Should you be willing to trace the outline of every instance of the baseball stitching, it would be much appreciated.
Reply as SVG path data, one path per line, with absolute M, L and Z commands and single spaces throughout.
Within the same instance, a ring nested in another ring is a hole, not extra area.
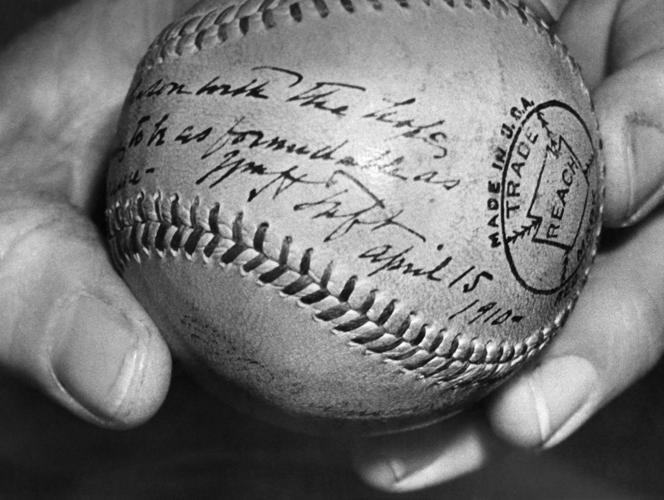
M 348 278 L 337 294 L 331 291 L 331 264 L 317 277 L 309 267 L 313 249 L 307 249 L 300 258 L 298 268 L 290 265 L 292 238 L 284 237 L 279 255 L 270 255 L 262 246 L 270 224 L 262 222 L 249 240 L 241 213 L 234 214 L 226 221 L 219 204 L 203 208 L 197 198 L 188 205 L 175 194 L 141 193 L 132 199 L 114 203 L 106 212 L 112 255 L 117 268 L 123 271 L 131 261 L 141 262 L 141 257 L 179 255 L 191 260 L 198 257 L 221 266 L 238 266 L 244 276 L 256 276 L 257 283 L 276 287 L 284 297 L 295 297 L 301 305 L 315 310 L 314 319 L 330 324 L 334 334 L 350 336 L 349 344 L 362 346 L 367 353 L 379 356 L 382 360 L 431 384 L 452 387 L 475 385 L 503 378 L 512 372 L 511 368 L 528 360 L 548 344 L 571 310 L 590 271 L 590 264 L 586 267 L 571 298 L 551 323 L 516 344 L 489 342 L 485 345 L 463 333 L 454 333 L 426 322 L 414 311 L 397 320 L 397 299 L 391 300 L 380 310 L 373 309 L 378 290 L 373 290 L 361 297 L 356 297 L 356 275 Z M 345 13 L 352 14 L 362 2 L 379 13 L 390 0 L 305 0 L 289 4 L 276 0 L 248 0 L 239 4 L 187 17 L 170 25 L 152 45 L 141 63 L 142 71 L 242 37 L 258 29 L 268 30 L 276 27 L 276 19 L 284 14 L 297 24 L 304 20 L 303 8 L 325 18 L 330 14 L 328 3 L 338 2 Z M 400 8 L 407 9 L 416 4 L 431 7 L 435 2 L 454 10 L 463 7 L 469 10 L 481 8 L 497 17 L 515 15 L 523 25 L 531 27 L 547 39 L 552 47 L 567 64 L 591 103 L 589 92 L 582 81 L 579 68 L 562 43 L 546 24 L 521 5 L 516 6 L 504 0 L 393 0 Z M 349 302 L 351 296 L 362 305 L 354 308 Z M 603 190 L 604 162 L 600 166 Z M 590 261 L 594 260 L 597 250 L 595 244 Z M 603 202 L 599 208 L 600 220 L 603 212 Z
M 198 257 L 223 267 L 231 265 L 239 267 L 244 276 L 254 276 L 259 284 L 272 286 L 278 289 L 283 297 L 295 297 L 302 306 L 314 308 L 314 319 L 331 325 L 331 330 L 338 335 L 349 335 L 349 343 L 364 347 L 368 353 L 378 355 L 385 361 L 432 383 L 457 386 L 502 378 L 511 372 L 511 368 L 530 358 L 551 340 L 553 332 L 561 325 L 572 306 L 573 300 L 561 311 L 552 324 L 536 332 L 523 341 L 515 344 L 482 344 L 470 336 L 437 327 L 435 322 L 426 322 L 415 312 L 399 317 L 398 299 L 389 300 L 385 306 L 375 309 L 376 297 L 382 292 L 374 289 L 357 297 L 357 276 L 350 276 L 341 287 L 332 286 L 333 263 L 329 263 L 319 275 L 314 273 L 310 265 L 314 250 L 308 247 L 297 259 L 292 259 L 292 237 L 285 236 L 276 256 L 263 247 L 269 223 L 262 221 L 253 232 L 248 231 L 240 211 L 227 221 L 219 204 L 204 208 L 196 198 L 189 206 L 176 195 L 165 196 L 160 193 L 149 195 L 142 193 L 123 203 L 116 202 L 106 213 L 113 260 L 122 272 L 132 260 L 137 263 L 151 256 L 165 258 L 168 254 L 193 260 Z
M 572 75 L 576 78 L 579 88 L 586 97 L 594 114 L 595 108 L 590 93 L 581 76 L 581 69 L 569 52 L 566 46 L 544 21 L 534 14 L 527 6 L 520 3 L 515 5 L 507 0 L 303 0 L 289 4 L 284 0 L 246 0 L 241 3 L 230 5 L 223 9 L 216 8 L 203 15 L 192 15 L 179 20 L 166 27 L 150 47 L 139 65 L 144 71 L 164 63 L 214 47 L 230 40 L 244 37 L 251 31 L 260 27 L 265 31 L 276 27 L 275 13 L 287 10 L 287 14 L 294 22 L 299 23 L 303 21 L 301 4 L 323 18 L 329 16 L 330 10 L 326 2 L 339 2 L 344 13 L 353 14 L 356 10 L 355 4 L 365 3 L 378 12 L 383 11 L 383 5 L 392 2 L 404 9 L 412 8 L 411 3 L 430 8 L 435 3 L 445 5 L 451 10 L 463 7 L 468 11 L 476 11 L 478 6 L 499 19 L 503 16 L 515 15 L 524 26 L 528 26 L 545 38 L 560 58 L 566 62 Z M 600 167 L 602 193 L 599 214 L 601 220 L 604 209 L 604 190 L 605 166 L 602 160 Z M 594 127 L 599 138 L 599 123 L 595 120 Z M 604 148 L 600 138 L 598 149 L 600 154 Z
M 385 4 L 392 3 L 405 10 L 417 5 L 430 8 L 435 4 L 441 4 L 452 10 L 463 7 L 469 11 L 481 8 L 497 17 L 516 15 L 523 25 L 531 26 L 538 33 L 548 39 L 550 44 L 569 65 L 574 75 L 580 76 L 580 68 L 570 56 L 566 47 L 544 21 L 533 14 L 528 7 L 522 4 L 514 5 L 506 0 L 303 0 L 291 3 L 281 0 L 246 0 L 223 9 L 215 8 L 205 14 L 186 17 L 173 23 L 166 28 L 150 47 L 141 64 L 146 69 L 219 45 L 229 40 L 241 38 L 256 29 L 268 30 L 276 27 L 277 14 L 285 14 L 296 23 L 304 21 L 303 9 L 324 18 L 330 14 L 329 4 L 335 2 L 340 4 L 344 13 L 353 14 L 357 9 L 356 5 L 364 3 L 377 12 L 383 11 Z

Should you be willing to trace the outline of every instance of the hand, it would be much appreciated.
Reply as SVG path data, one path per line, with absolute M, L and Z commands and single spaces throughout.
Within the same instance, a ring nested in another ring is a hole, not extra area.
M 0 277 L 0 316 L 4 323 L 0 338 L 0 367 L 20 373 L 81 417 L 109 427 L 127 427 L 143 421 L 155 412 L 165 396 L 170 376 L 170 354 L 154 325 L 112 268 L 104 243 L 90 216 L 101 211 L 105 156 L 111 146 L 117 116 L 139 57 L 165 24 L 185 9 L 187 2 L 81 0 L 17 40 L 0 57 Z
M 421 431 L 367 441 L 358 448 L 356 466 L 363 478 L 374 486 L 391 491 L 409 491 L 444 481 L 480 467 L 491 455 L 490 430 L 512 444 L 527 447 L 549 448 L 565 439 L 611 399 L 643 375 L 658 361 L 664 349 L 664 212 L 659 208 L 664 197 L 664 3 L 658 0 L 614 0 L 598 1 L 576 0 L 543 0 L 530 3 L 533 8 L 546 17 L 545 4 L 553 15 L 562 14 L 555 28 L 581 66 L 586 80 L 593 92 L 604 143 L 607 177 L 604 244 L 579 303 L 561 332 L 539 362 L 499 391 L 486 405 L 486 415 L 462 416 Z

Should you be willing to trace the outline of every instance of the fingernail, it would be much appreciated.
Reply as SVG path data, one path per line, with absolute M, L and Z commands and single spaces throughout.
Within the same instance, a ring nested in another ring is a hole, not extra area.
M 627 144 L 628 158 L 630 199 L 627 212 L 623 226 L 633 225 L 645 217 L 664 200 L 664 126 L 649 120 L 642 116 L 634 116 L 629 119 Z
M 393 486 L 403 479 L 407 473 L 405 465 L 403 462 L 397 459 L 385 457 L 379 457 L 368 466 L 364 471 L 365 479 L 374 486 L 382 489 L 391 490 Z
M 598 379 L 597 374 L 592 364 L 583 358 L 576 356 L 566 356 L 549 360 L 535 370 L 530 377 L 528 382 L 535 414 L 538 422 L 542 447 L 547 448 L 555 445 L 570 434 L 590 415 L 589 408 Z
M 110 423 L 115 420 L 131 387 L 135 373 L 143 356 L 135 330 L 142 327 L 109 305 L 91 296 L 81 296 L 62 312 L 59 320 L 52 327 L 63 329 L 60 333 L 63 338 L 53 353 L 52 362 L 53 372 L 61 387 L 81 405 L 95 416 Z
M 384 436 L 373 442 L 365 453 L 361 453 L 357 464 L 365 481 L 379 489 L 392 492 L 404 492 L 418 490 L 450 480 L 480 468 L 487 459 L 488 450 L 483 440 L 483 436 L 477 427 L 477 423 L 472 421 L 459 422 L 449 421 L 441 425 L 403 433 L 392 436 Z M 381 449 L 379 453 L 375 448 L 377 442 Z
M 394 483 L 393 491 L 402 492 L 414 491 L 433 486 L 457 478 L 474 471 L 483 466 L 487 458 L 487 451 L 481 442 L 481 438 L 477 433 L 465 432 L 446 443 L 445 450 L 441 450 L 435 458 L 424 465 L 415 466 L 406 474 L 406 467 L 403 467 L 402 478 Z

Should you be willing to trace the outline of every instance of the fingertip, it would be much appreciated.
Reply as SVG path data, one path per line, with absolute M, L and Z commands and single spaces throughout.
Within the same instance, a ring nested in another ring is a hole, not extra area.
M 76 414 L 94 423 L 115 428 L 133 427 L 153 415 L 164 400 L 169 385 L 171 362 L 169 350 L 154 324 L 113 268 L 97 229 L 74 208 L 47 197 L 14 194 L 3 197 L 0 203 L 0 225 L 2 229 L 0 270 L 5 279 L 0 282 L 0 315 L 3 319 L 3 330 L 0 334 L 0 364 L 31 381 Z
M 368 453 L 367 455 L 355 458 L 355 468 L 359 476 L 365 483 L 374 488 L 383 491 L 395 491 L 396 486 L 401 479 L 405 476 L 405 465 L 399 460 L 389 456 L 372 456 Z
M 489 418 L 496 433 L 504 439 L 516 445 L 528 448 L 551 447 L 563 440 L 578 428 L 592 413 L 597 404 L 598 375 L 592 364 L 583 357 L 569 355 L 545 360 L 516 379 L 497 394 L 493 399 L 489 411 Z
M 124 428 L 140 424 L 154 414 L 165 398 L 170 377 L 170 353 L 153 325 L 136 319 L 132 313 L 91 295 L 83 294 L 70 301 L 56 316 L 52 329 L 58 329 L 51 334 L 60 340 L 51 353 L 51 364 L 56 386 L 56 396 L 80 416 L 107 427 Z
M 486 462 L 490 449 L 485 436 L 477 422 L 466 415 L 463 421 L 453 420 L 429 427 L 412 431 L 363 440 L 354 450 L 354 466 L 358 474 L 364 482 L 377 489 L 389 492 L 405 492 L 419 490 L 449 481 L 478 469 Z
M 152 336 L 153 344 L 148 350 L 148 354 L 144 359 L 144 365 L 135 373 L 135 380 L 126 398 L 121 411 L 117 413 L 115 421 L 118 428 L 130 428 L 142 424 L 154 416 L 162 405 L 167 395 L 171 378 L 171 362 L 170 353 L 164 342 Z
M 159 410 L 167 395 L 170 386 L 172 363 L 170 351 L 166 343 L 150 320 L 149 326 L 142 322 L 136 328 L 142 344 L 138 349 L 139 354 L 133 370 L 129 375 L 130 379 L 126 393 L 121 405 L 117 409 L 113 420 L 115 428 L 130 428 L 141 424 L 150 419 Z

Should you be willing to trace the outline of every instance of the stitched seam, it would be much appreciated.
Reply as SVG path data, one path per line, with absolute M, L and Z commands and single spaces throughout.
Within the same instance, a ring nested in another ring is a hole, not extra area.
M 588 102 L 595 117 L 594 126 L 597 137 L 601 137 L 599 123 L 596 116 L 594 103 L 589 90 L 583 81 L 580 68 L 558 36 L 547 23 L 534 14 L 528 7 L 519 2 L 516 6 L 508 0 L 302 0 L 288 4 L 285 0 L 246 0 L 236 5 L 213 9 L 203 14 L 185 17 L 169 25 L 149 48 L 140 65 L 145 70 L 171 60 L 221 44 L 229 40 L 242 38 L 258 27 L 268 30 L 277 27 L 277 14 L 283 12 L 296 23 L 303 22 L 302 5 L 307 5 L 323 19 L 331 13 L 327 3 L 339 2 L 343 11 L 350 15 L 357 11 L 356 4 L 365 2 L 376 12 L 382 12 L 385 4 L 394 3 L 402 9 L 412 8 L 411 3 L 430 8 L 436 2 L 452 10 L 464 7 L 468 11 L 481 9 L 498 17 L 515 17 L 525 26 L 530 27 L 546 39 L 550 45 L 567 64 Z M 599 221 L 603 219 L 605 196 L 606 165 L 603 156 L 603 144 L 600 138 L 597 148 L 600 173 L 600 194 Z M 602 226 L 600 222 L 596 235 L 596 242 L 600 238 Z M 597 244 L 592 251 L 591 262 L 596 258 Z M 590 272 L 588 267 L 584 272 L 586 276 Z
M 379 290 L 362 293 L 356 288 L 358 276 L 350 276 L 341 287 L 332 286 L 333 263 L 329 263 L 318 276 L 311 267 L 313 249 L 309 248 L 293 259 L 292 237 L 283 237 L 278 255 L 271 255 L 264 247 L 270 225 L 264 221 L 249 235 L 241 212 L 235 214 L 231 222 L 226 220 L 219 204 L 204 208 L 197 197 L 189 206 L 176 195 L 140 193 L 130 200 L 115 203 L 106 213 L 111 251 L 115 265 L 122 271 L 133 261 L 140 264 L 142 258 L 152 256 L 181 255 L 191 260 L 198 257 L 222 266 L 231 265 L 239 267 L 243 276 L 254 276 L 258 284 L 275 286 L 283 296 L 296 298 L 303 306 L 313 308 L 315 320 L 329 324 L 334 334 L 348 336 L 350 345 L 363 346 L 369 354 L 379 355 L 383 360 L 434 384 L 461 386 L 505 377 L 518 365 L 529 359 L 549 342 L 570 311 L 578 295 L 578 291 L 553 322 L 517 344 L 484 344 L 461 333 L 454 333 L 421 320 L 414 311 L 402 320 L 397 313 L 398 301 L 392 300 L 378 310 L 373 310 Z
M 248 251 L 257 252 L 253 259 L 241 263 L 243 274 L 258 275 L 258 279 L 279 288 L 282 294 L 295 296 L 302 303 L 313 308 L 328 299 L 337 304 L 316 312 L 318 320 L 330 322 L 333 331 L 352 335 L 350 343 L 363 345 L 368 352 L 381 356 L 384 361 L 395 364 L 404 372 L 415 372 L 419 378 L 450 387 L 477 385 L 486 381 L 505 377 L 519 364 L 529 359 L 549 342 L 574 306 L 596 256 L 601 229 L 599 223 L 589 265 L 584 270 L 576 289 L 566 305 L 551 323 L 515 345 L 502 344 L 498 347 L 482 344 L 466 335 L 452 333 L 423 323 L 415 333 L 411 328 L 417 321 L 404 322 L 391 331 L 385 324 L 393 314 L 388 305 L 375 320 L 365 319 L 372 300 L 370 295 L 365 298 L 366 310 L 351 307 L 341 294 L 330 293 L 325 282 L 326 272 L 317 278 L 310 272 L 302 273 L 287 264 L 290 241 L 285 237 L 282 247 L 286 256 L 286 265 L 278 258 L 271 258 L 251 244 L 233 236 L 242 232 L 242 215 L 237 213 L 233 222 L 221 227 L 218 204 L 209 209 L 209 214 L 216 213 L 216 217 L 210 217 L 207 224 L 198 224 L 195 213 L 198 208 L 198 199 L 191 204 L 189 222 L 176 215 L 186 209 L 175 194 L 167 198 L 158 193 L 152 197 L 141 194 L 123 204 L 116 203 L 107 213 L 112 252 L 117 266 L 122 270 L 132 259 L 140 263 L 141 255 L 165 257 L 166 252 L 183 253 L 188 259 L 198 255 L 206 259 L 218 259 L 220 264 L 240 265 L 239 258 Z M 330 14 L 328 3 L 339 2 L 344 12 L 351 14 L 357 9 L 356 5 L 363 1 L 377 12 L 382 11 L 385 4 L 394 2 L 403 9 L 411 8 L 413 3 L 430 7 L 437 2 L 450 8 L 483 9 L 497 16 L 515 17 L 525 26 L 530 26 L 547 39 L 550 45 L 567 64 L 594 111 L 594 104 L 580 74 L 580 69 L 558 37 L 526 7 L 499 0 L 306 0 L 288 4 L 273 0 L 248 0 L 239 4 L 182 19 L 168 27 L 149 49 L 141 64 L 144 70 L 223 43 L 229 40 L 241 38 L 257 29 L 272 30 L 277 24 L 277 18 L 284 13 L 295 23 L 303 22 L 302 5 L 324 18 Z M 597 158 L 600 170 L 600 204 L 598 214 L 601 221 L 604 212 L 605 168 L 600 139 Z M 288 273 L 299 273 L 299 278 L 281 287 L 278 280 Z M 342 288 L 351 296 L 356 278 L 351 277 Z M 145 202 L 155 207 L 155 217 L 146 217 Z M 307 293 L 308 299 L 303 301 L 302 290 L 317 287 L 319 294 Z M 158 209 L 162 201 L 170 203 L 170 214 Z M 220 255 L 215 254 L 223 243 L 233 244 Z M 264 265 L 273 265 L 272 273 L 259 271 Z M 343 322 L 337 320 L 347 314 L 355 315 L 353 319 Z M 373 327 L 377 330 L 372 335 L 365 332 Z M 595 119 L 595 130 L 599 132 L 599 123 Z
M 567 60 L 576 76 L 580 74 L 578 66 L 570 56 L 565 46 L 544 21 L 540 19 L 526 6 L 520 3 L 515 5 L 506 0 L 302 0 L 294 2 L 275 0 L 246 0 L 235 5 L 212 9 L 205 13 L 185 17 L 173 23 L 163 30 L 161 34 L 150 47 L 142 63 L 144 67 L 152 67 L 232 40 L 239 39 L 257 30 L 268 30 L 276 27 L 280 14 L 284 14 L 296 23 L 301 23 L 304 19 L 303 11 L 312 12 L 323 19 L 333 13 L 328 5 L 337 3 L 342 7 L 341 11 L 351 15 L 358 10 L 356 5 L 364 3 L 377 12 L 382 12 L 386 4 L 395 4 L 404 10 L 411 9 L 415 5 L 431 8 L 435 3 L 445 6 L 452 10 L 464 8 L 468 11 L 481 10 L 494 14 L 497 18 L 514 16 L 525 26 L 529 26 L 549 40 L 550 44 Z
M 583 81 L 580 68 L 558 36 L 552 30 L 549 25 L 538 17 L 526 6 L 520 3 L 515 5 L 507 0 L 302 0 L 288 4 L 283 0 L 246 0 L 236 5 L 213 9 L 205 13 L 182 18 L 167 27 L 149 48 L 140 65 L 145 70 L 171 60 L 216 46 L 229 40 L 242 38 L 259 27 L 268 30 L 276 27 L 278 14 L 283 12 L 296 23 L 303 22 L 302 5 L 306 5 L 323 19 L 331 14 L 327 3 L 339 2 L 344 12 L 350 15 L 357 11 L 356 4 L 365 2 L 376 12 L 382 12 L 385 4 L 395 2 L 400 8 L 409 9 L 412 3 L 430 8 L 436 2 L 452 10 L 464 7 L 468 11 L 481 9 L 498 17 L 515 17 L 525 26 L 530 27 L 546 39 L 550 45 L 566 63 L 590 105 L 595 116 L 595 107 L 589 90 Z M 599 219 L 603 219 L 605 196 L 605 163 L 603 157 L 603 145 L 601 138 L 598 147 L 601 191 L 600 196 Z M 594 130 L 599 138 L 599 123 L 595 117 Z M 601 224 L 598 223 L 597 240 L 601 233 Z M 597 252 L 596 246 L 592 252 L 592 262 Z

